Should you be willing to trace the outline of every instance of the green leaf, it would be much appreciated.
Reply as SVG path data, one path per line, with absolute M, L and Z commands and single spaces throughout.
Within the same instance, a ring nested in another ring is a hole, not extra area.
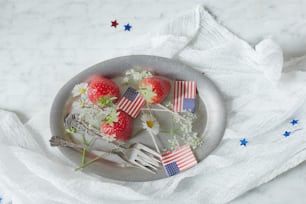
M 114 109 L 111 109 L 110 113 L 103 119 L 103 123 L 104 122 L 111 125 L 112 127 L 114 122 L 118 122 L 119 118 L 118 120 L 119 111 L 118 113 L 116 108 L 112 108 Z
M 98 105 L 103 108 L 104 107 L 110 106 L 114 104 L 114 99 L 115 101 L 116 97 L 103 96 L 101 97 L 97 100 L 97 105 Z
M 71 133 L 76 133 L 77 131 L 77 129 L 73 127 L 68 128 L 70 129 L 66 129 L 66 132 Z
M 143 86 L 141 87 L 140 88 L 140 92 L 144 99 L 149 103 L 151 103 L 153 98 L 153 97 L 157 96 L 156 95 L 155 91 L 154 93 L 151 86 Z

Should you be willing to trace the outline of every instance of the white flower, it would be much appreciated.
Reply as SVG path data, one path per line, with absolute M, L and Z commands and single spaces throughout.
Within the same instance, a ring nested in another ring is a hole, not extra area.
M 180 146 L 177 138 L 176 135 L 173 135 L 173 138 L 169 139 L 168 140 L 170 148 L 170 150 L 174 150 Z
M 174 113 L 172 114 L 174 122 L 177 124 L 178 128 L 182 133 L 186 134 L 192 131 L 192 126 L 193 122 L 196 118 L 196 115 L 188 112 L 184 112 L 183 114 L 180 114 L 176 112 L 172 112 Z
M 172 115 L 175 123 L 179 123 L 182 119 L 182 117 L 178 114 L 180 113 L 174 112 L 173 111 L 173 115 Z
M 81 95 L 85 95 L 87 94 L 87 90 L 88 84 L 86 83 L 82 83 L 75 85 L 72 91 L 73 98 L 74 97 Z
M 128 84 L 129 82 L 129 78 L 127 77 L 123 77 L 122 82 L 122 84 Z
M 73 102 L 73 107 L 75 110 L 79 110 L 85 108 L 85 107 L 89 107 L 91 104 L 92 106 L 92 104 L 87 97 L 82 97 L 77 100 Z
M 129 69 L 131 70 L 127 70 L 125 76 L 126 74 L 127 79 L 130 78 L 130 79 L 135 81 L 136 82 L 137 82 L 145 78 L 147 78 L 153 75 L 152 74 L 152 73 L 148 71 L 145 70 L 141 71 L 136 71 L 133 69 Z
M 185 144 L 186 144 L 190 145 L 192 149 L 196 149 L 197 147 L 201 146 L 203 142 L 203 138 L 198 136 L 199 135 L 195 132 L 191 132 L 188 134 L 186 134 L 182 136 L 182 138 Z
M 81 119 L 87 122 L 91 126 L 99 129 L 101 124 L 101 121 L 107 116 L 103 109 L 101 109 L 98 107 L 94 105 L 92 106 L 87 107 L 83 108 L 80 108 L 79 111 Z
M 141 115 L 142 124 L 143 128 L 151 132 L 152 133 L 154 134 L 152 135 L 157 135 L 159 132 L 160 125 L 159 124 L 155 117 L 150 114 L 145 113 Z

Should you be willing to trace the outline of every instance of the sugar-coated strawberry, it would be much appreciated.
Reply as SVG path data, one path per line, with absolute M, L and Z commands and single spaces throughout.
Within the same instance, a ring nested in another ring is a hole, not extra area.
M 111 114 L 110 117 L 103 121 L 101 125 L 101 130 L 100 130 L 104 135 L 109 136 L 114 136 L 116 140 L 126 141 L 127 140 L 131 137 L 132 133 L 133 121 L 131 117 L 126 113 L 120 110 L 117 110 L 115 114 Z
M 140 81 L 139 85 L 140 91 L 143 96 L 148 103 L 153 104 L 161 103 L 167 96 L 169 94 L 171 86 L 170 82 L 166 78 L 158 76 L 151 76 L 153 77 L 146 78 L 141 81 Z
M 116 102 L 120 95 L 120 90 L 117 84 L 113 81 L 104 77 L 100 76 L 93 76 L 88 80 L 89 84 L 87 92 L 89 100 L 93 103 L 102 107 L 110 105 Z

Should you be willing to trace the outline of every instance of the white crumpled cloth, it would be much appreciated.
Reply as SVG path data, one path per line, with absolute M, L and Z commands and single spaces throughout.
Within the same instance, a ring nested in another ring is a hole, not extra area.
M 224 96 L 228 115 L 228 123 L 223 140 L 214 152 L 194 168 L 173 177 L 156 181 L 140 183 L 112 181 L 98 176 L 80 172 L 74 172 L 75 166 L 56 148 L 49 147 L 48 141 L 50 137 L 48 121 L 49 115 L 48 108 L 33 118 L 25 125 L 21 123 L 14 113 L 1 110 L 0 116 L 0 191 L 6 199 L 11 199 L 13 203 L 24 204 L 49 203 L 129 203 L 138 201 L 142 203 L 224 203 L 294 167 L 306 159 L 306 125 L 306 57 L 293 60 L 283 64 L 282 49 L 271 40 L 267 39 L 262 41 L 253 48 L 246 42 L 240 39 L 218 23 L 203 7 L 199 7 L 175 19 L 167 24 L 157 34 L 144 36 L 142 40 L 138 45 L 126 50 L 125 54 L 150 54 L 173 58 L 189 65 L 203 72 L 217 84 Z M 250 142 L 245 146 L 241 146 L 239 141 L 244 137 Z M 295 125 L 290 124 L 292 118 L 300 121 Z M 282 136 L 285 131 L 290 131 L 291 135 L 287 137 Z

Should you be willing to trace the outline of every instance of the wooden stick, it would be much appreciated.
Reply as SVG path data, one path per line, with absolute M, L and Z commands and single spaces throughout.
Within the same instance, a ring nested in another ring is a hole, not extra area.
M 152 132 L 150 130 L 148 131 L 152 139 L 157 152 L 160 153 L 160 151 L 155 139 L 155 138 Z
M 170 110 L 166 107 L 161 104 L 155 104 L 160 107 L 164 110 L 169 112 L 173 114 L 174 112 Z M 177 114 L 181 119 L 186 120 L 185 118 L 178 114 Z

